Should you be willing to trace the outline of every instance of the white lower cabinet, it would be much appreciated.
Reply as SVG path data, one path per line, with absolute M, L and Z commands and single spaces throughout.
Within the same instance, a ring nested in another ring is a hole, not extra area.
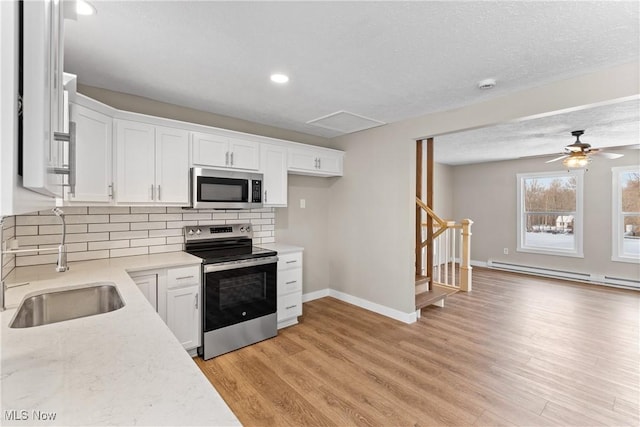
M 201 345 L 201 294 L 200 265 L 187 266 L 131 273 L 130 275 L 142 293 L 186 350 L 193 350 Z
M 298 316 L 302 315 L 302 251 L 297 251 L 284 254 L 278 254 L 278 271 L 277 284 L 278 288 L 277 307 L 277 313 L 278 329 L 293 325 L 298 323 Z
M 198 347 L 200 344 L 200 285 L 183 288 L 175 289 L 169 289 L 167 292 L 167 324 L 177 338 L 186 350 Z

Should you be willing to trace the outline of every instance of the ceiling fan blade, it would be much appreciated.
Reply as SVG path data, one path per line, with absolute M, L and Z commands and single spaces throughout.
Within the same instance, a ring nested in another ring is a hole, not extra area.
M 616 159 L 620 158 L 624 156 L 624 154 L 613 153 L 607 152 L 600 151 L 592 153 L 594 156 L 603 157 L 609 159 Z
M 546 163 L 550 163 L 561 160 L 567 157 L 569 157 L 569 155 L 562 155 L 562 156 L 555 158 L 551 160 L 544 162 Z

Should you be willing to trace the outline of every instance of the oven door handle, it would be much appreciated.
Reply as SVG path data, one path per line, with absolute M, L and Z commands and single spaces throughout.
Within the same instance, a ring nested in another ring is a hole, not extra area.
M 241 268 L 251 267 L 268 264 L 275 263 L 279 260 L 277 256 L 275 256 L 261 258 L 245 260 L 226 262 L 222 263 L 205 265 L 204 268 L 204 274 L 215 272 Z

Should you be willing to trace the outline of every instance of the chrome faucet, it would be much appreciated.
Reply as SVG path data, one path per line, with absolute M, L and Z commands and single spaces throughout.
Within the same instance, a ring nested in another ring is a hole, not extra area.
M 64 217 L 64 212 L 60 209 L 56 207 L 52 209 L 53 213 L 57 216 L 62 219 L 62 238 L 61 243 L 58 247 L 58 255 L 56 269 L 57 272 L 64 272 L 68 270 L 67 259 L 67 254 L 65 240 L 66 242 L 66 223 Z
M 6 310 L 5 301 L 5 293 L 7 288 L 4 281 L 4 276 L 3 267 L 4 261 L 3 256 L 4 254 L 19 253 L 29 253 L 33 252 L 37 253 L 47 251 L 58 250 L 58 256 L 55 270 L 58 272 L 66 272 L 69 268 L 67 264 L 66 235 L 66 225 L 64 217 L 64 212 L 57 207 L 52 209 L 52 212 L 62 220 L 62 240 L 60 245 L 56 248 L 26 249 L 5 250 L 4 247 L 0 248 L 0 312 Z M 0 217 L 0 244 L 4 244 L 3 229 L 5 217 Z

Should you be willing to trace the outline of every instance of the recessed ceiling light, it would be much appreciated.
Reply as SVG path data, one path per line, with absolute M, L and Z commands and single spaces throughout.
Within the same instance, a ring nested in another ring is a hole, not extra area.
M 289 77 L 287 75 L 279 73 L 275 73 L 270 76 L 271 81 L 282 84 L 286 83 L 289 81 Z
M 76 3 L 76 11 L 78 15 L 93 15 L 97 13 L 96 9 L 93 5 L 88 2 L 84 0 L 77 0 Z

